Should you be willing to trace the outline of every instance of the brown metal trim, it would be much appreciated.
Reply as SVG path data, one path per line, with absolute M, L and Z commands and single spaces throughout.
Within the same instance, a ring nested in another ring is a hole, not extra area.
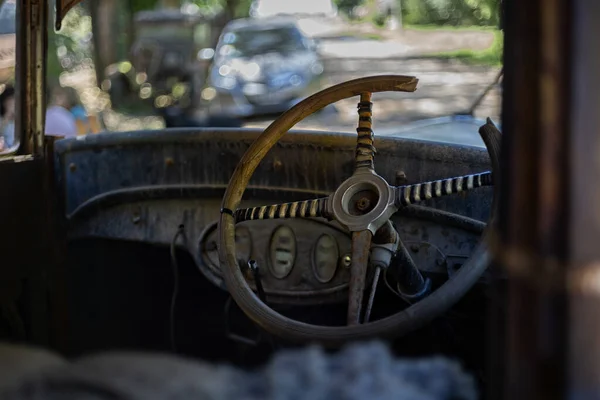
M 495 262 L 503 266 L 510 279 L 514 278 L 526 281 L 531 285 L 543 291 L 564 291 L 574 294 L 581 294 L 600 297 L 600 261 L 583 264 L 572 263 L 568 264 L 556 258 L 544 258 L 517 245 L 510 246 L 502 244 L 494 232 L 490 232 L 487 242 L 491 253 Z
M 61 27 L 62 21 L 67 12 L 83 0 L 56 0 L 56 6 L 55 29 L 60 31 Z
M 44 157 L 45 92 L 46 72 L 46 59 L 48 36 L 47 24 L 48 20 L 48 2 L 44 0 L 23 0 L 17 2 L 17 13 L 16 64 L 21 67 L 16 69 L 16 131 L 21 134 L 19 154 L 31 154 L 37 157 Z
M 503 381 L 502 387 L 491 385 L 490 399 L 563 399 L 569 388 L 568 342 L 570 333 L 569 296 L 566 277 L 571 274 L 565 270 L 574 266 L 571 252 L 570 215 L 573 185 L 570 131 L 572 82 L 571 67 L 572 59 L 571 42 L 573 25 L 572 8 L 579 0 L 546 0 L 528 1 L 506 0 L 506 8 L 503 107 L 503 135 L 498 228 L 504 256 L 497 258 L 502 267 L 511 273 L 506 290 L 506 318 L 502 348 L 496 351 L 504 368 L 504 375 L 496 373 Z M 565 290 L 547 290 L 557 285 Z M 516 276 L 515 271 L 527 272 Z

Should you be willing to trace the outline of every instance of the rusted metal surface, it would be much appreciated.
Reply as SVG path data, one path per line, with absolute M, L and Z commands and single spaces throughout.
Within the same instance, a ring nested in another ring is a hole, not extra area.
M 45 86 L 46 78 L 46 60 L 48 33 L 47 25 L 48 17 L 48 2 L 43 0 L 24 0 L 17 2 L 17 13 L 19 20 L 17 28 L 17 51 L 16 55 L 17 63 L 20 67 L 16 69 L 16 132 L 20 133 L 21 148 L 19 150 L 19 154 L 31 154 L 37 157 L 44 157 Z
M 98 203 L 90 203 L 71 216 L 69 223 L 69 240 L 74 241 L 93 238 L 143 243 L 160 246 L 168 246 L 172 238 L 170 233 L 173 226 L 183 223 L 186 228 L 186 234 L 193 239 L 186 243 L 186 249 L 194 258 L 201 272 L 215 285 L 226 290 L 215 252 L 217 247 L 216 226 L 215 222 L 224 188 L 200 188 L 172 187 L 152 190 L 142 188 L 112 193 L 98 199 Z M 418 246 L 412 256 L 419 267 L 430 273 L 447 274 L 448 259 L 453 256 L 463 256 L 463 261 L 475 250 L 486 223 L 442 211 L 416 206 L 402 208 L 393 218 L 408 246 Z M 293 220 L 285 222 L 296 232 L 298 251 L 296 265 L 286 281 L 265 277 L 265 288 L 271 302 L 303 304 L 326 301 L 345 301 L 350 262 L 345 265 L 341 262 L 333 279 L 325 284 L 306 275 L 312 256 L 312 250 L 318 233 L 327 233 L 336 238 L 341 255 L 350 254 L 350 236 L 337 226 L 316 220 Z M 268 256 L 264 253 L 271 233 L 282 221 L 273 220 L 243 223 L 251 232 L 253 250 L 249 251 L 261 265 L 268 265 Z M 263 203 L 269 199 L 280 199 L 300 193 L 249 189 L 249 203 Z
M 188 236 L 193 238 L 188 249 L 193 256 L 198 255 L 196 240 L 206 226 L 214 222 L 218 215 L 218 201 L 222 198 L 227 181 L 241 155 L 260 132 L 256 130 L 175 130 L 167 132 L 141 132 L 101 134 L 83 138 L 64 140 L 57 143 L 56 161 L 58 166 L 56 175 L 60 196 L 64 197 L 65 215 L 69 222 L 69 232 L 72 239 L 95 237 L 168 245 L 171 237 L 164 234 L 181 223 L 185 224 Z M 269 154 L 259 168 L 242 205 L 268 204 L 275 201 L 293 201 L 323 196 L 331 192 L 354 168 L 355 134 L 290 132 Z M 411 140 L 380 138 L 378 142 L 378 172 L 390 180 L 395 177 L 398 165 L 402 165 L 415 179 L 431 180 L 460 172 L 464 173 L 489 169 L 489 160 L 483 149 L 444 145 Z M 481 188 L 466 194 L 431 200 L 425 204 L 473 218 L 462 218 L 421 207 L 403 207 L 398 217 L 404 215 L 467 231 L 481 233 L 491 205 L 491 188 Z M 344 295 L 347 287 L 347 269 L 343 269 L 327 286 L 316 282 L 310 287 L 319 289 L 320 297 L 332 295 L 321 289 L 337 288 L 336 292 Z M 298 286 L 283 296 L 274 292 L 286 288 L 279 282 L 266 280 L 264 285 L 269 297 L 289 303 L 297 290 L 306 291 L 309 287 Z M 454 253 L 460 253 L 460 234 L 450 230 L 446 236 L 422 231 L 426 240 L 450 241 Z M 212 268 L 203 268 L 203 274 L 220 287 L 224 287 L 221 274 Z M 309 242 L 298 259 L 311 259 Z M 307 303 L 308 297 L 297 296 L 300 303 Z M 278 169 L 273 168 L 276 160 L 282 162 Z M 351 249 L 342 246 L 343 254 Z M 277 223 L 294 223 L 290 221 L 273 221 Z M 267 260 L 258 259 L 260 263 L 266 265 Z M 467 242 L 476 244 L 473 238 Z
M 366 272 L 367 272 L 372 234 L 368 229 L 360 232 L 352 232 L 352 259 L 350 269 L 349 294 L 347 320 L 348 325 L 354 325 L 362 323 L 361 312 L 363 304 L 363 299 L 366 282 Z
M 493 386 L 491 398 L 522 399 L 555 399 L 567 397 L 569 383 L 567 377 L 568 366 L 567 351 L 568 324 L 566 274 L 571 258 L 570 210 L 573 197 L 572 163 L 569 122 L 572 116 L 569 101 L 572 94 L 571 75 L 572 5 L 585 3 L 566 0 L 553 0 L 541 2 L 520 2 L 506 1 L 504 98 L 503 103 L 503 127 L 505 132 L 503 146 L 503 165 L 500 190 L 499 249 L 506 257 L 497 256 L 496 260 L 509 271 L 508 302 L 505 345 L 497 349 L 500 358 L 505 357 L 505 377 L 496 374 L 505 384 Z M 525 254 L 528 260 L 534 261 L 517 267 L 513 254 Z M 562 284 L 553 288 L 541 286 L 539 281 L 547 278 Z M 515 274 L 510 272 L 523 267 L 529 270 L 527 274 Z M 576 171 L 587 177 L 589 171 Z M 585 187 L 589 190 L 589 180 Z
M 108 193 L 135 188 L 155 188 L 159 185 L 176 188 L 209 185 L 222 188 L 226 185 L 239 159 L 261 131 L 255 129 L 249 130 L 179 129 L 167 132 L 155 131 L 100 134 L 60 141 L 56 144 L 57 156 L 57 180 L 61 182 L 61 195 L 65 195 L 65 216 L 70 215 L 87 202 Z M 283 137 L 259 166 L 250 184 L 254 188 L 265 188 L 287 190 L 291 187 L 300 196 L 292 199 L 274 198 L 279 201 L 303 200 L 328 195 L 353 172 L 356 135 L 339 133 L 293 131 Z M 389 182 L 394 182 L 398 166 L 402 166 L 408 177 L 407 184 L 445 178 L 459 174 L 479 172 L 490 168 L 490 161 L 485 149 L 396 138 L 380 137 L 378 141 L 378 173 Z M 428 200 L 421 204 L 458 213 L 485 222 L 489 216 L 492 188 L 480 188 L 464 197 L 460 195 Z M 273 165 L 277 159 L 282 163 L 276 170 Z M 299 191 L 304 191 L 307 195 L 301 198 Z

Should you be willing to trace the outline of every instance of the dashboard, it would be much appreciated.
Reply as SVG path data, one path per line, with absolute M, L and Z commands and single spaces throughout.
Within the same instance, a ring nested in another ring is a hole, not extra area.
M 345 301 L 351 258 L 351 237 L 347 231 L 334 222 L 312 219 L 291 219 L 287 220 L 263 220 L 241 222 L 236 227 L 236 248 L 238 261 L 250 286 L 256 291 L 256 283 L 252 271 L 247 265 L 250 260 L 256 261 L 259 267 L 260 279 L 270 302 L 304 304 Z M 432 218 L 425 207 L 414 207 L 400 211 L 392 220 L 411 256 L 422 272 L 450 276 L 468 259 L 477 245 L 486 224 L 474 220 L 457 218 L 450 214 L 437 214 Z M 218 255 L 217 222 L 210 224 L 200 237 L 198 249 L 199 269 L 217 285 L 223 286 Z
M 191 255 L 200 274 L 221 289 L 225 290 L 218 258 L 217 224 L 221 200 L 229 178 L 242 154 L 261 132 L 250 129 L 180 129 L 164 131 L 101 134 L 59 141 L 56 148 L 56 183 L 59 187 L 69 241 L 99 238 L 169 247 L 181 225 L 185 233 L 176 245 Z M 256 277 L 247 265 L 250 260 L 256 260 L 260 282 L 270 302 L 286 304 L 316 304 L 341 302 L 346 299 L 350 264 L 351 242 L 349 233 L 335 222 L 319 219 L 278 219 L 242 222 L 236 226 L 236 248 L 238 260 L 250 286 L 256 288 Z M 301 200 L 329 194 L 352 172 L 355 135 L 339 133 L 295 131 L 288 133 L 268 155 L 255 173 L 242 203 L 246 207 Z M 427 274 L 449 276 L 468 259 L 476 247 L 490 212 L 493 189 L 487 186 L 465 193 L 427 201 L 422 204 L 403 208 L 391 218 L 418 267 Z M 490 162 L 485 148 L 453 145 L 409 139 L 377 137 L 376 171 L 391 184 L 404 184 L 490 170 Z

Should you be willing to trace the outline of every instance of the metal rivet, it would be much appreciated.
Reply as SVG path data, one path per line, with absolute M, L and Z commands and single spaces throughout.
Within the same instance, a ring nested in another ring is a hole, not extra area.
M 407 177 L 406 173 L 402 170 L 396 172 L 396 184 L 399 185 L 403 184 L 407 182 Z
M 351 255 L 349 254 L 347 254 L 342 257 L 342 265 L 347 268 L 349 268 L 351 264 Z
M 69 166 L 70 171 L 74 172 L 76 169 L 76 165 L 75 163 L 71 163 Z
M 135 212 L 132 217 L 132 221 L 134 224 L 138 224 L 141 220 L 141 216 L 140 216 L 139 212 Z

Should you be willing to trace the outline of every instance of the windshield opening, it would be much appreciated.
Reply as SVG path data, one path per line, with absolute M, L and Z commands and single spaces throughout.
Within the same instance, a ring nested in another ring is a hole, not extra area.
M 468 0 L 428 0 L 409 2 L 381 1 L 376 8 L 368 0 L 333 1 L 336 10 L 326 12 L 308 5 L 308 0 L 302 4 L 284 1 L 243 1 L 236 10 L 223 8 L 226 1 L 181 0 L 179 8 L 165 9 L 162 3 L 128 2 L 94 2 L 73 7 L 66 15 L 60 32 L 49 26 L 47 81 L 53 85 L 75 89 L 88 116 L 96 118 L 106 131 L 150 130 L 168 127 L 193 127 L 204 126 L 265 128 L 278 116 L 302 100 L 325 88 L 350 80 L 368 76 L 393 74 L 417 76 L 420 84 L 416 93 L 378 93 L 373 96 L 375 114 L 374 121 L 378 134 L 399 134 L 408 125 L 421 120 L 471 115 L 481 120 L 489 116 L 500 124 L 501 84 L 492 84 L 502 67 L 503 33 L 498 24 L 500 13 L 499 0 L 474 3 Z M 323 131 L 354 132 L 356 125 L 356 99 L 351 98 L 332 105 L 298 123 L 296 128 Z M 0 89 L 14 85 L 15 0 L 0 0 Z M 11 142 L 9 134 L 5 134 L 5 147 Z M 10 112 L 4 119 L 9 129 Z

